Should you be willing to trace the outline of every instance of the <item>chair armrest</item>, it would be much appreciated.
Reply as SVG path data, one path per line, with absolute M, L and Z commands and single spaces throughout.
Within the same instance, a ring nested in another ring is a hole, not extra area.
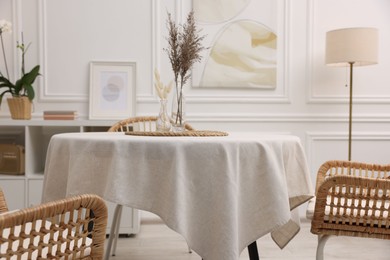
M 315 189 L 316 193 L 321 184 L 328 178 L 334 176 L 341 175 L 345 176 L 345 175 L 358 177 L 377 178 L 386 179 L 384 178 L 389 178 L 390 174 L 390 165 L 370 164 L 351 161 L 347 161 L 336 160 L 332 161 L 328 161 L 321 165 L 318 171 L 316 181 L 316 187 Z
M 0 259 L 12 256 L 20 256 L 28 254 L 28 259 L 31 259 L 32 252 L 46 258 L 63 258 L 61 257 L 76 259 L 84 257 L 88 255 L 93 259 L 102 259 L 104 251 L 105 232 L 107 221 L 107 208 L 104 201 L 99 197 L 95 195 L 81 195 L 47 203 L 21 210 L 0 215 L 0 240 L 1 244 Z M 17 247 L 11 248 L 10 244 L 18 243 L 23 240 L 23 247 Z
M 317 193 L 314 213 L 312 223 L 312 232 L 317 234 L 319 230 L 323 228 L 327 225 L 331 225 L 333 229 L 338 230 L 337 225 L 343 225 L 347 224 L 351 226 L 357 226 L 354 230 L 362 231 L 367 230 L 367 227 L 377 228 L 384 227 L 389 227 L 390 183 L 390 179 L 378 179 L 363 177 L 359 177 L 344 175 L 337 175 L 327 178 L 319 187 Z
M 0 191 L 0 214 L 8 211 L 8 209 L 4 194 L 1 188 Z

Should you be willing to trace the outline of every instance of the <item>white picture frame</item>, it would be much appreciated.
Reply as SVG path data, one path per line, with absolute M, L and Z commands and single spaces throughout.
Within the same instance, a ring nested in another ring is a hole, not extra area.
M 136 98 L 135 90 L 136 86 L 136 62 L 118 61 L 92 61 L 90 64 L 90 75 L 89 108 L 89 120 L 108 120 L 112 119 L 119 120 L 134 116 L 135 116 Z

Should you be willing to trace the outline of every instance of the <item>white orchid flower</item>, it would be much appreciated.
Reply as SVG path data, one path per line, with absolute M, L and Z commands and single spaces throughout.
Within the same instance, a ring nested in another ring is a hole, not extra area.
M 12 31 L 12 26 L 11 22 L 4 20 L 0 20 L 0 33 L 6 32 L 7 33 L 11 33 Z

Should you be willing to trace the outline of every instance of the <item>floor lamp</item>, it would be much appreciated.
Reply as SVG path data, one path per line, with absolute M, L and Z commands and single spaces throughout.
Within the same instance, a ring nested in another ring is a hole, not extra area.
M 377 64 L 378 56 L 378 30 L 374 28 L 345 28 L 327 32 L 326 37 L 326 64 L 332 66 L 348 66 L 350 69 L 350 75 L 349 84 L 350 88 L 349 101 L 349 128 L 348 151 L 348 160 L 351 161 L 352 113 L 353 67 L 356 66 L 363 66 Z

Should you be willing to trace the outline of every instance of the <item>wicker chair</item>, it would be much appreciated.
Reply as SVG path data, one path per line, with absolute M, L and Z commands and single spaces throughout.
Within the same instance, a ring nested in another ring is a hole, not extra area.
M 326 242 L 331 235 L 386 239 L 390 239 L 390 218 L 389 214 L 390 198 L 390 165 L 380 165 L 361 163 L 346 161 L 328 161 L 321 166 L 317 176 L 315 205 L 309 203 L 307 214 L 312 220 L 311 232 L 318 235 L 318 243 L 316 257 L 317 260 L 322 260 L 324 248 Z
M 107 209 L 103 200 L 95 195 L 82 195 L 42 204 L 30 208 L 13 211 L 8 211 L 5 201 L 3 193 L 0 188 L 0 259 L 99 259 L 103 259 L 104 250 L 105 232 L 107 220 Z
M 156 126 L 157 117 L 151 116 L 147 117 L 133 117 L 122 120 L 118 122 L 109 128 L 108 132 L 125 132 L 132 131 L 153 132 L 157 131 Z M 117 204 L 114 212 L 114 216 L 112 222 L 110 236 L 108 242 L 106 254 L 105 259 L 109 259 L 110 252 L 114 256 L 116 252 L 117 241 L 119 234 L 119 228 L 123 205 Z M 185 129 L 188 131 L 192 131 L 195 129 L 190 125 L 185 123 Z M 192 252 L 190 248 L 188 248 L 188 252 Z
M 133 117 L 119 121 L 111 127 L 109 128 L 108 132 L 121 132 L 136 131 L 151 132 L 156 131 L 156 125 L 157 117 L 151 117 L 153 116 L 149 117 Z M 189 124 L 185 124 L 185 129 L 189 131 L 194 130 Z

